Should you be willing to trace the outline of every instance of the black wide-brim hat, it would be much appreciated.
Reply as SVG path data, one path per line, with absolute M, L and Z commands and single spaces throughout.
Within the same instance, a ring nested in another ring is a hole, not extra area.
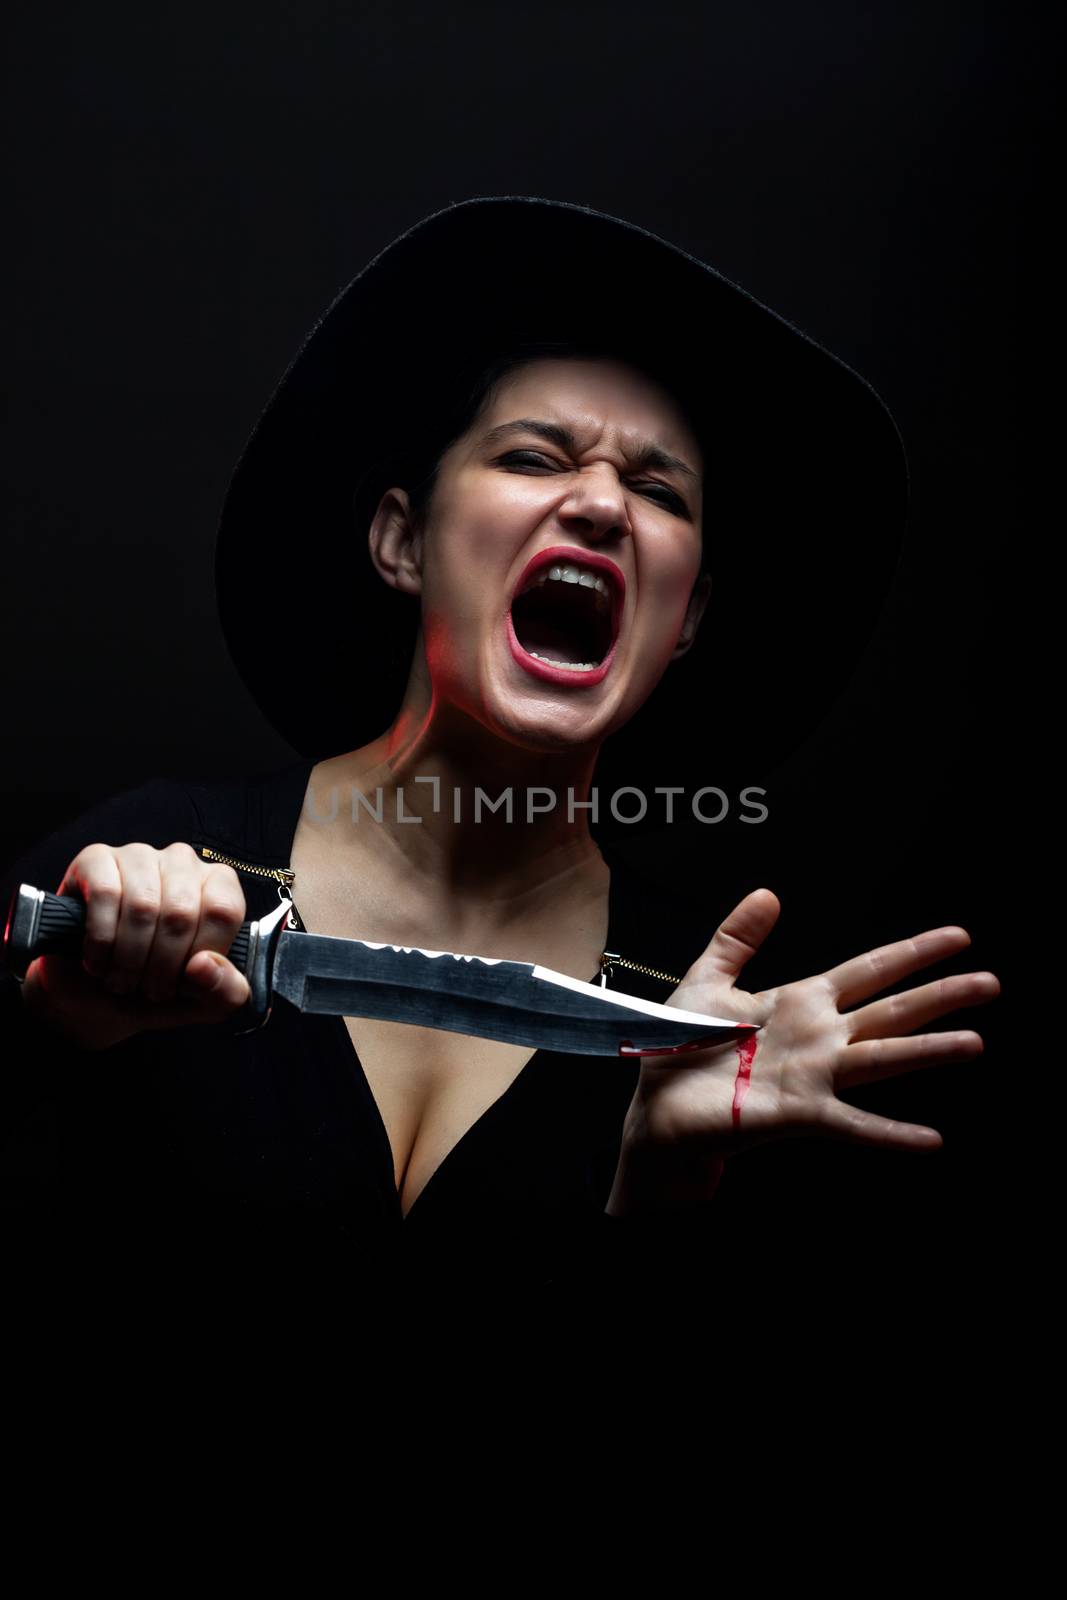
M 463 200 L 423 219 L 385 248 L 341 291 L 306 339 L 263 412 L 234 471 L 217 534 L 215 573 L 220 620 L 235 666 L 266 718 L 302 756 L 319 759 L 364 745 L 387 730 L 401 702 L 419 619 L 418 601 L 386 586 L 370 562 L 366 532 L 383 491 L 409 485 L 405 473 L 446 430 L 484 363 L 519 340 L 566 340 L 614 349 L 669 382 L 698 428 L 705 459 L 703 538 L 713 591 L 693 648 L 670 667 L 641 711 L 605 743 L 597 775 L 651 789 L 668 781 L 758 780 L 800 744 L 847 684 L 885 604 L 898 561 L 907 507 L 908 474 L 901 438 L 887 407 L 864 379 L 815 341 L 702 261 L 638 226 L 577 204 L 507 195 Z

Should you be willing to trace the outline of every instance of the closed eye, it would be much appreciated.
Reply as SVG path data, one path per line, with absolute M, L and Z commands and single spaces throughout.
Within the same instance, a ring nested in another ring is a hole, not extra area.
M 640 484 L 634 485 L 648 496 L 663 496 L 658 502 L 679 515 L 688 516 L 688 508 L 679 495 L 665 485 L 646 482 L 643 488 Z M 518 464 L 529 464 L 554 469 L 557 463 L 539 452 L 523 450 L 511 452 L 497 459 L 499 465 Z

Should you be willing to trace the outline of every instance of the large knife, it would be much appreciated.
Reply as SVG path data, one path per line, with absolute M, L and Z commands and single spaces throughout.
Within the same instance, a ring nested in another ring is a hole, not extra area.
M 291 902 L 284 899 L 268 916 L 244 922 L 226 955 L 250 983 L 251 1000 L 230 1020 L 249 1024 L 232 1030 L 240 1036 L 264 1026 L 279 995 L 303 1012 L 390 1020 L 561 1052 L 596 1056 L 629 1057 L 697 1050 L 755 1032 L 755 1025 L 725 1020 L 614 992 L 531 963 L 312 934 L 289 927 Z M 33 960 L 44 954 L 80 955 L 85 929 L 85 902 L 76 896 L 58 896 L 22 883 L 12 894 L 3 940 L 3 957 L 9 969 L 21 979 Z

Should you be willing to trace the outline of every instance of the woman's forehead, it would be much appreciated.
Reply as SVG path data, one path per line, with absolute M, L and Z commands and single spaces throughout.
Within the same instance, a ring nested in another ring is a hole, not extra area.
M 491 391 L 473 430 L 479 438 L 531 419 L 555 424 L 561 431 L 560 443 L 581 448 L 606 432 L 630 454 L 649 457 L 658 452 L 674 457 L 674 465 L 686 464 L 699 474 L 701 463 L 700 445 L 681 404 L 662 383 L 621 358 L 536 358 L 501 377 Z

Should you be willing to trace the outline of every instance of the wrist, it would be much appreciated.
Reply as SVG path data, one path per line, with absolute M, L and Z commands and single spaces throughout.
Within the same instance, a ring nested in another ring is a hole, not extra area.
M 711 1202 L 720 1184 L 725 1166 L 725 1153 L 705 1141 L 664 1141 L 650 1135 L 639 1113 L 627 1116 L 614 1183 L 604 1210 L 611 1216 L 628 1217 L 689 1213 Z

